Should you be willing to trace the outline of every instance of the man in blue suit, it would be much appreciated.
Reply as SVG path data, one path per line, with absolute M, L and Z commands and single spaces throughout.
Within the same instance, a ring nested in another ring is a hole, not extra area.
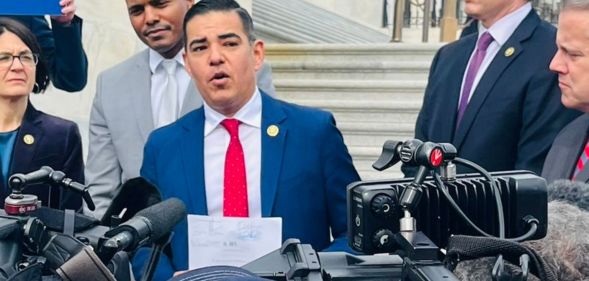
M 465 12 L 479 22 L 478 33 L 471 34 L 441 48 L 437 53 L 432 63 L 422 108 L 419 114 L 415 130 L 416 138 L 426 141 L 453 143 L 457 147 L 459 156 L 475 162 L 490 171 L 521 169 L 529 170 L 540 174 L 545 156 L 559 130 L 580 113 L 565 109 L 560 102 L 557 76 L 548 69 L 549 63 L 556 50 L 555 42 L 556 28 L 540 19 L 527 0 L 465 0 Z M 460 168 L 459 172 L 469 171 Z M 405 166 L 404 171 L 411 172 Z
M 184 21 L 186 51 L 184 57 L 186 67 L 203 98 L 203 106 L 181 118 L 176 122 L 153 132 L 146 143 L 141 175 L 159 187 L 163 198 L 176 197 L 184 201 L 190 214 L 217 216 L 282 217 L 282 239 L 297 238 L 319 250 L 346 250 L 346 186 L 359 178 L 333 117 L 330 113 L 277 100 L 258 90 L 254 74 L 262 65 L 264 57 L 264 42 L 254 39 L 252 19 L 234 0 L 201 0 L 188 11 Z M 172 254 L 161 259 L 155 275 L 157 281 L 169 278 L 175 271 L 188 269 L 187 225 L 185 220 L 177 226 L 171 246 Z M 147 250 L 141 249 L 134 258 L 134 270 L 136 274 L 147 258 Z M 227 201 L 236 194 L 243 205 Z M 227 192 L 235 181 L 241 182 L 237 186 L 243 188 Z M 238 124 L 238 132 L 233 135 L 230 123 Z M 241 152 L 233 155 L 234 148 Z M 335 239 L 332 243 L 330 233 Z

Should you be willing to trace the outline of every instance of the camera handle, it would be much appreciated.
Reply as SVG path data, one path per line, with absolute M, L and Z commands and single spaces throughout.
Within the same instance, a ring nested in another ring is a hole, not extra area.
M 439 261 L 438 257 L 439 249 L 429 238 L 421 232 L 407 231 L 401 231 L 395 235 L 396 240 L 401 249 L 404 259 L 403 276 L 403 280 L 418 281 L 426 280 L 431 281 L 443 280 L 446 281 L 458 281 L 459 279 Z
M 438 247 L 421 232 L 395 234 L 395 237 L 405 251 L 399 255 L 392 254 L 388 255 L 354 255 L 343 252 L 317 252 L 308 244 L 301 244 L 298 239 L 288 239 L 283 243 L 281 248 L 243 266 L 243 268 L 252 272 L 261 277 L 273 280 L 296 281 L 302 280 L 315 281 L 329 280 L 333 281 L 352 280 L 431 281 L 458 281 L 457 277 L 442 264 L 437 258 Z
M 12 193 L 6 198 L 5 209 L 10 211 L 6 213 L 17 215 L 25 215 L 38 209 L 39 203 L 36 196 L 22 193 L 26 186 L 38 183 L 43 183 L 56 184 L 65 189 L 73 191 L 80 194 L 90 210 L 94 210 L 95 206 L 87 187 L 80 183 L 76 182 L 69 178 L 63 172 L 54 170 L 48 166 L 43 166 L 38 170 L 25 174 L 18 173 L 10 176 L 8 183 Z

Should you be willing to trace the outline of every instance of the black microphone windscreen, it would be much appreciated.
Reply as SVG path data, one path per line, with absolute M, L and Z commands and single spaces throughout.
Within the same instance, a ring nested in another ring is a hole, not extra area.
M 176 198 L 170 198 L 166 200 L 138 212 L 136 216 L 146 218 L 151 224 L 153 228 L 151 234 L 151 241 L 158 239 L 172 230 L 174 226 L 187 216 L 186 208 L 183 202 Z
M 552 183 L 548 185 L 548 201 L 559 200 L 564 201 L 568 203 L 576 206 L 586 211 L 589 211 L 589 184 L 582 182 L 572 181 L 562 179 L 564 180 L 557 180 Z
M 160 202 L 161 202 L 161 196 L 159 190 L 154 185 L 150 183 L 144 178 L 140 177 L 130 179 L 122 184 L 118 192 L 114 197 L 109 207 L 103 216 L 101 224 L 106 225 L 110 225 L 111 216 L 120 214 L 123 209 L 127 209 L 122 218 L 121 222 L 125 222 L 136 214 L 141 210 Z

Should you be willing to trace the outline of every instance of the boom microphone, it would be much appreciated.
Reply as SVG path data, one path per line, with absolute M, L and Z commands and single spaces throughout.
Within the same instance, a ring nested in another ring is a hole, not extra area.
M 105 236 L 110 238 L 101 246 L 107 250 L 126 251 L 131 251 L 141 246 L 152 242 L 162 237 L 173 229 L 176 224 L 186 217 L 186 209 L 184 204 L 178 198 L 171 198 L 138 212 L 135 216 L 119 226 L 107 232 Z
M 46 181 L 49 177 L 53 171 L 53 169 L 47 166 L 43 166 L 38 170 L 30 173 L 24 174 L 19 173 L 12 175 L 9 179 L 10 186 L 15 189 L 20 190 L 26 185 L 42 182 Z
M 548 185 L 548 200 L 551 201 L 557 200 L 564 201 L 570 204 L 575 205 L 581 209 L 589 212 L 589 184 L 582 182 L 566 180 L 557 180 L 552 183 Z

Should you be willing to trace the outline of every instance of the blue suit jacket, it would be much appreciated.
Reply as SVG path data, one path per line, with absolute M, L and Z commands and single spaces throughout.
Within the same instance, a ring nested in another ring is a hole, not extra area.
M 552 142 L 559 131 L 570 121 L 581 113 L 565 109 L 560 102 L 560 93 L 557 82 L 557 75 L 549 71 L 549 64 L 556 50 L 555 41 L 556 30 L 552 25 L 540 19 L 535 12 L 531 11 L 499 51 L 485 72 L 473 94 L 459 127 L 455 128 L 458 103 L 463 77 L 470 55 L 474 49 L 477 38 L 476 34 L 468 35 L 455 42 L 442 47 L 437 53 L 431 66 L 429 79 L 422 108 L 418 116 L 415 131 L 416 138 L 426 141 L 441 142 L 451 142 L 457 147 L 459 156 L 475 162 L 490 171 L 525 169 L 540 174 L 544 159 Z M 514 52 L 511 56 L 506 55 L 507 48 L 514 48 Z M 460 173 L 467 170 L 459 168 Z M 410 170 L 404 167 L 405 172 Z
M 346 188 L 349 183 L 360 180 L 332 115 L 323 111 L 280 101 L 262 93 L 262 110 L 261 203 L 263 217 L 282 217 L 283 229 L 283 240 L 289 238 L 298 238 L 303 243 L 310 243 L 316 250 L 347 250 L 346 229 Z M 207 215 L 207 206 L 205 193 L 203 149 L 204 111 L 201 107 L 168 126 L 158 129 L 151 134 L 146 145 L 141 175 L 157 186 L 161 192 L 163 198 L 177 197 L 184 201 L 190 214 Z M 188 269 L 188 253 L 187 224 L 185 220 L 176 227 L 171 246 L 172 250 L 171 260 L 163 255 L 154 280 L 166 280 L 174 271 Z M 137 273 L 147 258 L 148 250 L 140 249 L 133 260 L 134 270 Z M 271 125 L 279 126 L 279 134 L 275 137 L 267 136 L 266 129 Z M 330 243 L 330 227 L 335 241 Z
M 59 89 L 70 92 L 81 91 L 85 86 L 87 82 L 87 77 L 88 65 L 87 58 L 82 45 L 82 18 L 75 16 L 70 25 L 66 26 L 53 21 L 51 29 L 46 19 L 42 16 L 12 16 L 12 18 L 19 21 L 32 31 L 40 45 L 42 53 L 40 57 L 47 65 L 49 72 L 48 74 L 54 86 Z
M 70 178 L 80 183 L 84 183 L 84 166 L 82 152 L 82 143 L 77 125 L 73 122 L 49 115 L 37 110 L 29 103 L 17 135 L 12 153 L 12 157 L 9 175 L 16 173 L 27 173 L 37 170 L 43 166 L 49 166 L 56 170 L 62 171 Z M 24 193 L 37 195 L 38 199 L 42 201 L 43 205 L 58 209 L 70 209 L 79 210 L 82 203 L 81 195 L 68 191 L 64 191 L 58 187 L 52 187 L 46 184 L 37 184 L 26 188 Z M 10 194 L 5 182 L 0 181 L 0 194 L 1 206 L 3 207 L 5 197 Z M 26 134 L 34 137 L 34 143 L 28 144 L 22 140 Z

